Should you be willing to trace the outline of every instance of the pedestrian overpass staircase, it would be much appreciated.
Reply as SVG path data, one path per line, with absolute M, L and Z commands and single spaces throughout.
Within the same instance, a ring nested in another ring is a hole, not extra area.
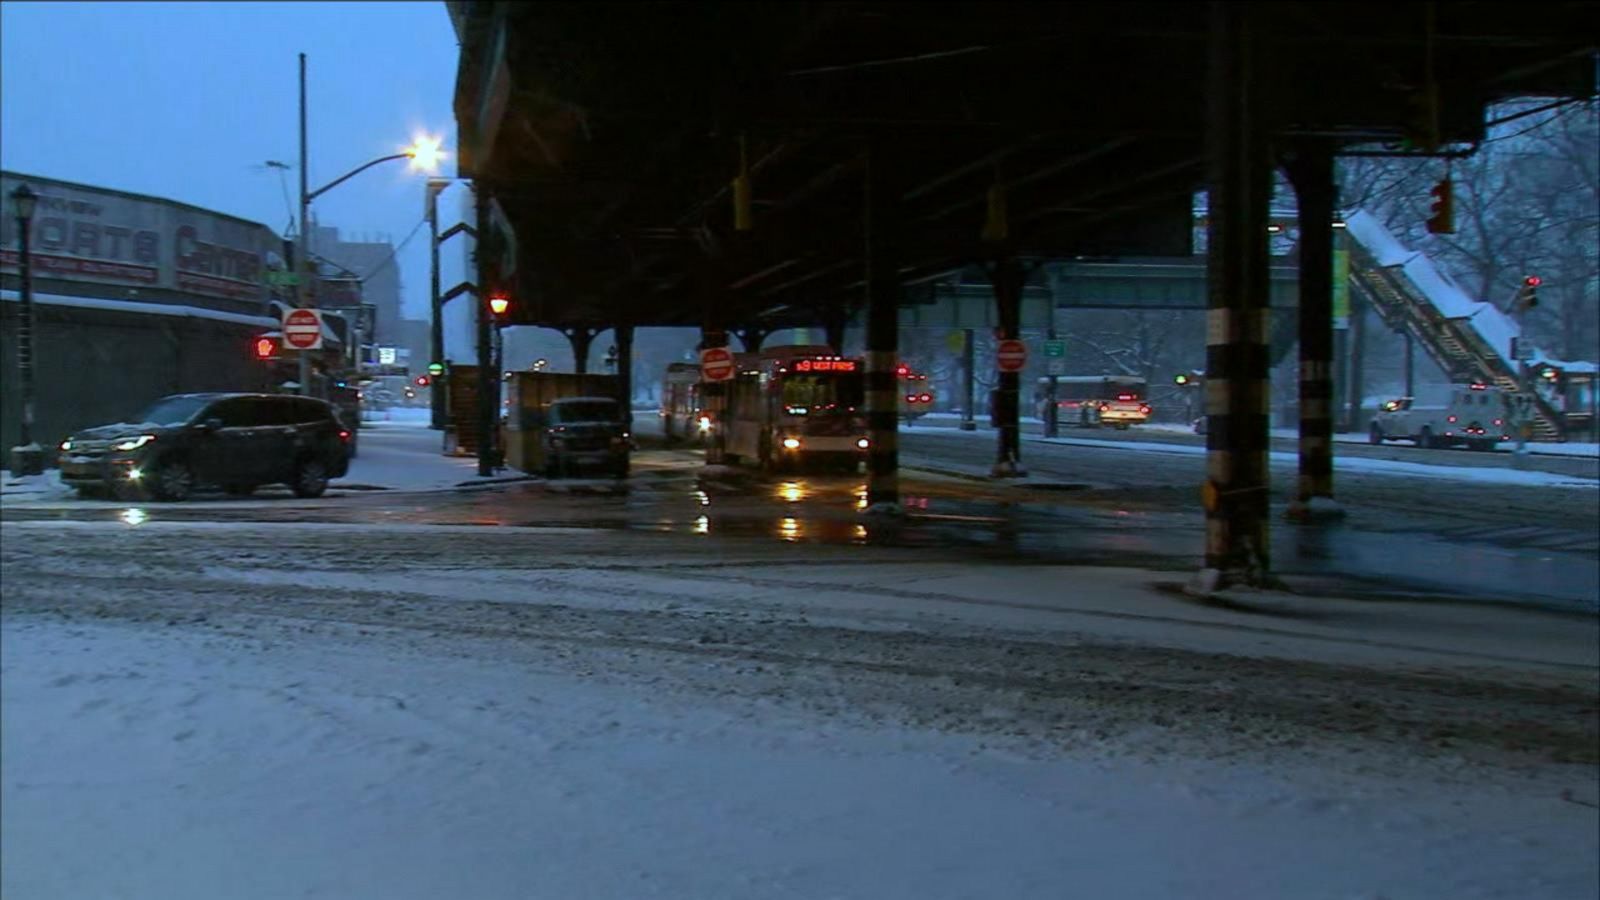
M 1472 300 L 1421 253 L 1403 248 L 1374 216 L 1362 210 L 1346 217 L 1351 289 L 1359 291 L 1389 328 L 1405 332 L 1418 342 L 1454 383 L 1490 383 L 1510 395 L 1529 397 L 1533 440 L 1560 441 L 1566 439 L 1564 416 L 1541 395 L 1513 357 L 1513 341 L 1521 339 L 1520 326 L 1490 303 Z

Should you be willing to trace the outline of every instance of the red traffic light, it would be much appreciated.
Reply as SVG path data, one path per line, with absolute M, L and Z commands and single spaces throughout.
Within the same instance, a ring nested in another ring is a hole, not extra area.
M 1542 279 L 1536 275 L 1529 275 L 1524 280 L 1524 284 L 1530 287 L 1536 287 L 1542 285 Z
M 1435 234 L 1455 234 L 1453 210 L 1453 179 L 1445 178 L 1438 182 L 1430 191 L 1433 201 L 1431 209 L 1432 215 L 1426 222 L 1427 232 Z
M 430 382 L 429 376 L 423 375 L 416 377 L 415 384 L 420 387 L 428 386 Z
M 276 357 L 278 352 L 278 345 L 276 341 L 269 337 L 264 336 L 255 340 L 253 348 L 255 358 L 259 360 L 268 360 Z

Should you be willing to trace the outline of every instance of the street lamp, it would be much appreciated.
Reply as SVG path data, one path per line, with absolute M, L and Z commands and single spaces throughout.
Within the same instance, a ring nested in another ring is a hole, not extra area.
M 31 224 L 39 196 L 26 184 L 21 184 L 10 195 L 19 232 L 20 318 L 18 329 L 18 359 L 22 406 L 21 428 L 18 445 L 11 450 L 10 468 L 14 475 L 41 475 L 44 468 L 44 453 L 33 441 L 34 410 L 32 333 L 34 320 L 32 299 L 30 234 Z
M 297 264 L 297 303 L 302 308 L 310 307 L 309 282 L 309 206 L 314 199 L 365 170 L 385 162 L 401 159 L 411 159 L 413 170 L 433 171 L 445 154 L 439 139 L 424 135 L 416 137 L 410 146 L 400 152 L 376 158 L 352 170 L 314 191 L 309 190 L 307 179 L 307 140 L 306 53 L 299 55 L 299 120 L 300 182 L 299 225 L 296 250 Z M 310 361 L 306 351 L 301 351 L 299 358 L 300 394 L 310 395 Z

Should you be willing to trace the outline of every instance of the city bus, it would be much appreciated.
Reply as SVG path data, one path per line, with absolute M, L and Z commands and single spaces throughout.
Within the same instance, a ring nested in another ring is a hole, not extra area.
M 1056 400 L 1058 423 L 1086 427 L 1112 426 L 1121 429 L 1148 421 L 1153 410 L 1147 401 L 1147 382 L 1143 377 L 1103 375 L 1099 376 L 1056 376 Z M 1042 420 L 1048 415 L 1050 377 L 1040 377 L 1037 382 L 1034 395 L 1035 414 Z
M 675 362 L 668 365 L 663 376 L 660 393 L 660 412 L 664 436 L 669 442 L 684 441 L 704 441 L 709 434 L 712 426 L 711 420 L 702 408 L 701 393 L 701 366 L 695 362 Z
M 854 470 L 865 457 L 869 444 L 865 412 L 864 363 L 860 358 L 841 357 L 825 346 L 783 346 L 735 356 L 736 370 L 729 389 L 725 425 L 725 454 L 730 464 L 742 461 L 757 464 L 769 472 L 834 468 Z

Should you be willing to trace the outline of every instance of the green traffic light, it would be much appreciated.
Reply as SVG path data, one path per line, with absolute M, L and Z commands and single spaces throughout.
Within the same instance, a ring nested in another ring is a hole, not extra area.
M 1184 374 L 1179 374 L 1174 377 L 1175 384 L 1184 385 L 1189 382 L 1189 377 Z
M 436 376 L 442 375 L 444 371 L 444 366 L 440 363 L 434 362 L 429 364 L 428 368 L 429 374 Z

